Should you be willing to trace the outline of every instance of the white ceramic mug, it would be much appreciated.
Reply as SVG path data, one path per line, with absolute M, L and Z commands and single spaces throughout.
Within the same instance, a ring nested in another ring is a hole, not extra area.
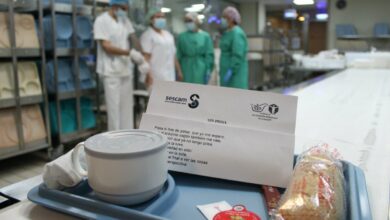
M 99 198 L 114 203 L 124 205 L 130 205 L 140 203 L 152 198 L 160 191 L 167 179 L 167 173 L 168 169 L 166 161 L 167 157 L 166 149 L 167 143 L 165 136 L 156 132 L 141 130 L 123 130 L 102 133 L 91 137 L 76 146 L 72 155 L 72 162 L 77 172 L 84 176 L 88 176 L 88 181 L 91 187 Z M 77 157 L 82 149 L 85 150 L 87 166 L 88 171 L 82 168 Z

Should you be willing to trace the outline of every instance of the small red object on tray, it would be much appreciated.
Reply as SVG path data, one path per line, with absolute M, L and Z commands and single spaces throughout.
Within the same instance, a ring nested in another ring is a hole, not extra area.
M 261 220 L 261 218 L 254 213 L 247 210 L 246 211 L 246 207 L 242 205 L 236 205 L 230 210 L 224 211 L 219 213 L 214 216 L 213 220 Z

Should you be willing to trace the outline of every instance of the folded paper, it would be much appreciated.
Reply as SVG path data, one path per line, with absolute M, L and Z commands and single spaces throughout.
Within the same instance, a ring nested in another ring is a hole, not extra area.
M 155 82 L 147 111 L 142 117 L 140 128 L 158 131 L 166 135 L 169 141 L 167 162 L 170 170 L 224 179 L 281 187 L 286 187 L 292 172 L 294 155 L 294 137 L 297 102 L 297 97 L 291 96 L 217 87 L 205 86 L 182 83 L 162 82 Z

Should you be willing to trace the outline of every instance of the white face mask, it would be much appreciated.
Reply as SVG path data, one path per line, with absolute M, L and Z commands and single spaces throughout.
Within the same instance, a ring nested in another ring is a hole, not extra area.
M 196 27 L 196 24 L 193 22 L 186 22 L 185 24 L 188 31 L 195 31 Z
M 154 21 L 153 26 L 158 29 L 164 29 L 166 26 L 166 19 L 164 18 L 156 18 Z
M 115 12 L 116 17 L 120 18 L 124 17 L 128 16 L 127 15 L 126 11 L 123 10 L 119 8 L 119 10 L 118 8 Z
M 222 18 L 221 21 L 221 25 L 222 29 L 227 29 L 228 27 L 228 21 L 224 18 Z

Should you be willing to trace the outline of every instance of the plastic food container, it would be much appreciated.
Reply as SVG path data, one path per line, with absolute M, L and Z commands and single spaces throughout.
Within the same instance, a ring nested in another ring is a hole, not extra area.
M 74 150 L 77 154 L 81 148 L 85 149 L 88 171 L 83 169 L 77 159 L 73 160 L 75 164 L 74 167 L 80 174 L 88 176 L 88 181 L 96 196 L 102 200 L 112 202 L 116 204 L 137 204 L 148 200 L 154 196 L 161 190 L 167 178 L 168 168 L 166 162 L 167 154 L 166 149 L 167 145 L 167 141 L 166 137 L 156 132 L 144 130 L 121 130 L 119 131 L 110 131 L 95 135 L 89 138 L 84 142 L 78 144 Z

